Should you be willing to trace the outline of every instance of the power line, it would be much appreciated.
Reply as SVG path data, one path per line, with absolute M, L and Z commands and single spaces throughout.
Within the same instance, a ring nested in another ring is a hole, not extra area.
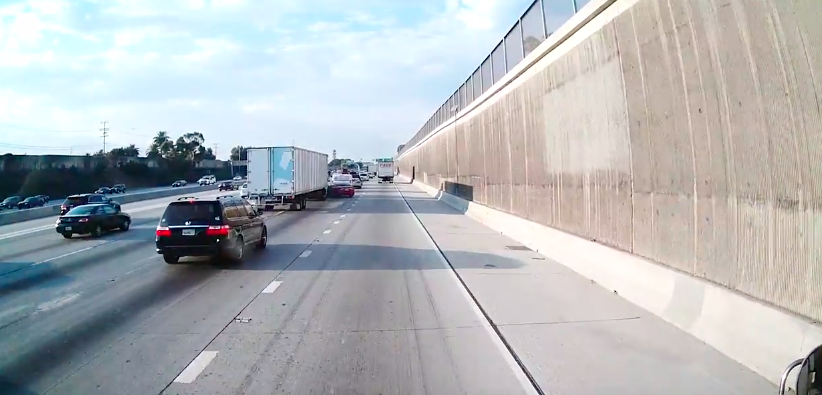
M 32 127 L 23 126 L 19 125 L 7 124 L 0 123 L 0 127 L 8 129 L 26 130 L 39 132 L 42 133 L 93 133 L 97 132 L 91 129 L 87 130 L 62 130 L 44 129 Z
M 12 148 L 23 149 L 45 149 L 62 150 L 66 150 L 78 148 L 90 148 L 98 146 L 97 144 L 80 145 L 64 146 L 39 146 L 19 144 L 0 143 L 0 147 Z

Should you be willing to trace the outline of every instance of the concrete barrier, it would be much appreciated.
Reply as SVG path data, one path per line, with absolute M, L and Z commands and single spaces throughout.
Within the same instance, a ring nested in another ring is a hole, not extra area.
M 123 195 L 110 195 L 112 200 L 121 204 L 125 204 L 154 199 L 213 190 L 217 190 L 219 183 L 211 185 L 203 186 L 196 185 L 166 189 L 157 191 L 139 192 Z M 59 215 L 60 211 L 60 205 L 55 205 L 31 209 L 17 210 L 0 214 L 0 225 L 6 225 L 36 219 Z
M 485 225 L 527 246 L 545 256 L 565 266 L 683 330 L 776 384 L 782 372 L 792 360 L 803 357 L 822 341 L 822 327 L 799 316 L 753 299 L 729 289 L 626 252 L 622 251 L 451 195 L 418 181 L 412 183 L 431 196 Z M 795 372 L 789 381 L 791 388 L 795 380 Z

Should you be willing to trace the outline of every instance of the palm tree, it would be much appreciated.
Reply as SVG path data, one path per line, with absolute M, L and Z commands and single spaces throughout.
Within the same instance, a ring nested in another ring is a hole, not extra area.
M 174 145 L 170 137 L 167 132 L 163 131 L 159 131 L 155 137 L 154 137 L 147 153 L 147 156 L 152 157 L 168 157 L 169 155 L 174 150 Z

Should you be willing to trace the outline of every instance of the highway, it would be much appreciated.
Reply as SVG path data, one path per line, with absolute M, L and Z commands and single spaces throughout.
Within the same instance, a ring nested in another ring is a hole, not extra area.
M 307 211 L 266 213 L 269 236 L 267 249 L 250 255 L 239 265 L 208 263 L 190 259 L 179 265 L 166 265 L 154 251 L 154 228 L 169 198 L 124 205 L 134 218 L 129 232 L 114 232 L 98 239 L 63 239 L 51 229 L 36 230 L 54 219 L 0 227 L 0 348 L 0 394 L 537 394 L 521 367 L 489 325 L 407 204 L 439 223 L 452 239 L 470 231 L 463 225 L 447 225 L 445 217 L 436 217 L 439 202 L 413 198 L 407 203 L 393 185 L 369 182 L 356 198 L 310 202 Z M 587 394 L 585 378 L 603 387 L 592 376 L 603 375 L 638 394 L 668 393 L 673 394 L 714 393 L 766 394 L 772 390 L 764 381 L 680 333 L 664 329 L 660 339 L 673 344 L 664 349 L 648 328 L 658 329 L 659 323 L 633 319 L 632 324 L 648 347 L 597 341 L 600 347 L 613 347 L 592 353 L 590 348 L 579 360 L 552 360 L 570 379 L 532 366 L 537 379 L 571 390 L 545 393 Z M 632 356 L 639 365 L 625 363 L 610 372 L 589 372 L 587 359 L 605 352 L 610 362 L 622 354 Z M 511 279 L 517 265 L 483 258 L 481 254 L 461 253 L 465 264 L 497 268 Z M 525 358 L 538 365 L 539 358 L 558 354 L 558 348 Z M 496 308 L 506 302 L 502 287 L 494 295 Z M 613 315 L 628 308 L 608 302 Z M 602 304 L 590 294 L 582 302 Z M 541 337 L 533 332 L 517 342 Z M 681 358 L 670 358 L 673 351 L 684 353 Z M 473 237 L 486 238 L 491 235 L 475 232 Z M 636 309 L 624 313 L 640 318 Z M 574 357 L 564 349 L 563 358 Z
M 130 195 L 171 189 L 168 185 L 163 187 L 138 188 L 132 189 L 127 189 L 126 193 L 118 194 L 112 194 L 108 196 L 116 200 L 117 197 L 120 197 Z M 42 207 L 46 207 L 60 205 L 65 199 L 65 197 L 56 198 L 51 196 L 51 200 Z M 16 209 L 7 209 L 0 211 L 0 215 L 11 213 L 16 211 Z M 95 191 L 90 191 L 87 193 L 91 193 Z M 196 184 L 188 184 L 191 185 L 197 185 Z

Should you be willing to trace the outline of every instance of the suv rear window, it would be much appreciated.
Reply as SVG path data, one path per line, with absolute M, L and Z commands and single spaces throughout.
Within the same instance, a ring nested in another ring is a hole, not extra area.
M 160 222 L 161 226 L 179 226 L 186 225 L 186 221 L 190 221 L 190 225 L 219 225 L 221 222 L 222 209 L 218 202 L 201 202 L 195 201 L 193 202 L 172 202 L 166 209 Z
M 74 206 L 79 205 L 83 205 L 87 203 L 87 197 L 68 197 L 70 198 L 66 198 L 63 204 L 66 205 L 72 205 Z

